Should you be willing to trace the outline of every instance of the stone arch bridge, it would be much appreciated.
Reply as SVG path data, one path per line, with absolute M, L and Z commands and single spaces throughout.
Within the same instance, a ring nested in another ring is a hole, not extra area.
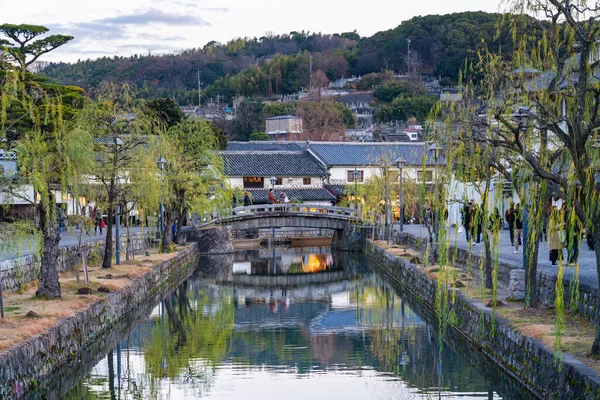
M 231 242 L 231 230 L 257 229 L 277 227 L 314 228 L 315 229 L 329 229 L 334 231 L 332 248 L 343 251 L 361 251 L 365 246 L 366 234 L 370 226 L 365 226 L 357 209 L 340 207 L 302 204 L 270 204 L 234 208 L 229 215 L 194 222 L 195 231 L 191 237 L 198 241 L 202 253 L 224 253 L 225 242 Z M 225 229 L 215 229 L 221 226 Z M 181 232 L 186 232 L 185 228 Z

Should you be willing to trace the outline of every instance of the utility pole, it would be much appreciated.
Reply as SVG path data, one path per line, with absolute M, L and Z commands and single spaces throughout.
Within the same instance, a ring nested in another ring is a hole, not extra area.
M 309 54 L 309 72 L 310 76 L 309 81 L 309 93 L 313 92 L 312 91 L 312 54 Z
M 199 104 L 199 108 L 201 108 L 201 84 L 202 86 L 201 75 L 199 69 L 198 68 L 197 72 L 198 94 Z
M 410 58 L 410 47 L 411 41 L 410 39 L 406 39 L 407 41 L 407 69 L 410 74 L 410 65 L 411 67 Z

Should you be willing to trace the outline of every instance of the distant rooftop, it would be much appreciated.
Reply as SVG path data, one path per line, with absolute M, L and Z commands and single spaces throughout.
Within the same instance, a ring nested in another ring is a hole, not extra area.
M 431 166 L 435 164 L 432 156 L 428 154 L 428 150 L 429 144 L 423 142 L 415 143 L 368 143 L 346 142 L 309 142 L 308 148 L 323 162 L 329 166 L 377 166 L 384 162 L 389 162 L 394 163 L 399 154 L 406 160 L 406 164 L 412 166 L 422 166 L 425 157 L 426 165 Z M 442 157 L 439 163 L 444 165 L 445 161 Z
M 230 141 L 227 145 L 227 151 L 296 151 L 303 150 L 306 142 L 288 141 L 249 141 L 245 142 L 241 141 Z
M 295 176 L 326 176 L 326 171 L 323 165 L 316 160 L 312 155 L 305 151 L 222 151 L 220 153 L 224 160 L 224 170 L 227 175 L 232 176 L 284 176 L 288 177 Z
M 278 116 L 265 119 L 268 120 L 277 120 L 294 119 L 302 119 L 300 118 L 295 116 L 289 115 L 286 115 L 282 116 Z

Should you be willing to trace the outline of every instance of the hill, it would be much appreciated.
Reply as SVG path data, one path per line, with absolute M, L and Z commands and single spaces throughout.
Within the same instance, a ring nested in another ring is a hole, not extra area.
M 158 56 L 106 57 L 94 60 L 81 60 L 73 64 L 52 63 L 41 72 L 53 81 L 63 84 L 80 86 L 89 91 L 104 80 L 128 82 L 135 87 L 140 97 L 175 97 L 181 105 L 197 104 L 197 73 L 200 72 L 206 96 L 221 95 L 228 101 L 236 95 L 267 97 L 292 93 L 308 85 L 310 57 L 312 56 L 313 70 L 321 69 L 330 80 L 344 76 L 369 74 L 387 69 L 403 73 L 407 68 L 407 39 L 411 40 L 410 47 L 412 64 L 415 71 L 457 80 L 458 72 L 466 59 L 473 59 L 483 45 L 500 50 L 508 57 L 512 52 L 513 42 L 507 26 L 496 36 L 496 26 L 503 15 L 483 12 L 464 12 L 445 15 L 432 15 L 415 17 L 390 30 L 379 32 L 370 37 L 361 37 L 355 32 L 328 34 L 302 32 L 253 38 L 236 39 L 224 44 L 212 42 L 203 47 L 172 54 Z M 523 25 L 518 30 L 527 29 L 527 17 L 523 17 Z

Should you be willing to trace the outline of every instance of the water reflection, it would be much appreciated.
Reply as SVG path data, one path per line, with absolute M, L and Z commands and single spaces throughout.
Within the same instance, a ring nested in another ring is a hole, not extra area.
M 159 398 L 164 399 L 226 398 L 253 399 L 259 398 L 320 399 L 457 398 L 465 397 L 482 399 L 502 398 L 492 390 L 493 385 L 448 346 L 440 346 L 437 334 L 379 277 L 365 269 L 361 258 L 354 255 L 333 255 L 322 249 L 305 254 L 279 252 L 275 257 L 278 261 L 265 270 L 258 266 L 264 256 L 259 252 L 238 252 L 229 265 L 220 265 L 229 271 L 210 273 L 200 270 L 171 293 L 124 341 L 96 366 L 65 398 L 72 399 L 110 398 L 115 399 Z M 524 398 L 522 394 L 504 388 L 503 398 Z M 241 269 L 240 264 L 251 262 L 250 269 Z M 290 273 L 294 264 L 301 265 L 295 272 Z M 250 276 L 259 280 L 238 280 Z

